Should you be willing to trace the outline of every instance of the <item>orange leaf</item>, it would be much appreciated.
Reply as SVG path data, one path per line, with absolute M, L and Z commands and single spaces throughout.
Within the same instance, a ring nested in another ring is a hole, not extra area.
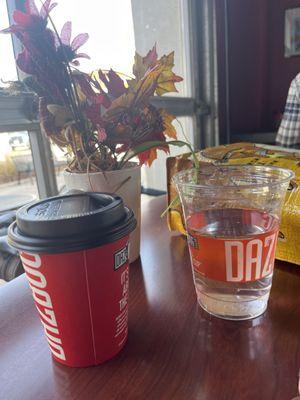
M 113 101 L 111 105 L 107 110 L 105 113 L 104 118 L 107 119 L 114 118 L 117 114 L 122 112 L 126 109 L 130 108 L 132 106 L 134 99 L 135 98 L 134 93 L 128 92 Z
M 110 118 L 127 108 L 136 106 L 147 103 L 150 97 L 155 94 L 160 95 L 170 92 L 178 92 L 174 83 L 179 82 L 183 79 L 178 76 L 171 70 L 174 65 L 174 51 L 167 55 L 162 56 L 161 59 L 157 60 L 157 56 L 156 47 L 154 46 L 144 58 L 137 53 L 135 55 L 135 63 L 133 69 L 136 78 L 131 80 L 127 81 L 128 87 L 127 92 L 112 102 L 111 106 L 106 113 L 106 117 Z M 170 136 L 175 134 L 170 127 Z
M 169 92 L 178 92 L 174 83 L 182 81 L 182 78 L 176 75 L 172 70 L 174 66 L 174 52 L 172 52 L 168 55 L 163 55 L 159 61 L 160 69 L 160 74 L 157 80 L 157 84 L 156 93 L 158 95 L 162 95 Z
M 143 64 L 147 66 L 148 68 L 152 68 L 156 65 L 158 57 L 156 49 L 156 43 L 153 47 L 147 54 L 143 59 Z
M 155 91 L 157 88 L 157 81 L 159 77 L 160 71 L 158 70 L 154 70 L 146 75 L 141 81 L 137 83 L 137 84 L 133 90 L 135 91 L 135 96 L 134 103 L 137 104 L 138 102 L 142 102 L 149 97 L 154 95 Z
M 170 80 L 171 81 L 165 81 L 158 83 L 156 90 L 156 94 L 160 96 L 166 93 L 173 92 L 178 92 L 178 91 L 175 86 L 174 82 Z
M 161 150 L 165 152 L 165 153 L 169 153 L 168 141 L 167 143 L 163 146 L 160 146 L 156 148 L 152 148 L 149 152 L 148 161 L 147 159 L 146 164 L 150 167 L 155 159 L 157 159 L 157 150 Z
M 156 94 L 161 95 L 168 92 L 178 92 L 174 83 L 182 81 L 182 78 L 176 75 L 174 72 L 169 69 L 165 69 L 160 75 L 157 81 L 157 85 Z
M 170 67 L 171 70 L 174 66 L 174 51 L 173 51 L 168 55 L 166 55 L 162 56 L 160 60 L 159 60 L 161 64 L 165 65 L 166 67 Z
M 134 61 L 133 69 L 133 73 L 137 80 L 142 79 L 146 72 L 148 68 L 143 64 L 143 57 L 136 52 L 135 54 Z
M 170 138 L 177 139 L 177 133 L 175 128 L 172 123 L 172 121 L 176 118 L 173 116 L 166 112 L 166 110 L 162 109 L 161 108 L 160 113 L 161 117 L 163 118 L 164 134 L 166 136 Z
M 133 66 L 133 73 L 135 76 L 137 80 L 142 79 L 145 75 L 148 70 L 154 67 L 157 63 L 157 58 L 156 43 L 153 48 L 149 51 L 145 57 L 143 57 L 136 52 L 135 55 L 135 62 Z
M 146 163 L 147 163 L 149 167 L 151 166 L 153 162 L 157 157 L 157 149 L 151 149 L 149 152 L 149 157 Z
M 148 101 L 149 97 L 154 95 L 155 91 L 157 88 L 157 81 L 161 72 L 160 68 L 155 68 L 154 70 L 145 75 L 142 79 L 138 81 L 132 80 L 129 85 L 128 92 L 113 101 L 111 105 L 106 114 L 110 116 L 114 113 L 114 115 L 120 111 L 124 111 L 125 108 L 129 108 L 141 103 Z

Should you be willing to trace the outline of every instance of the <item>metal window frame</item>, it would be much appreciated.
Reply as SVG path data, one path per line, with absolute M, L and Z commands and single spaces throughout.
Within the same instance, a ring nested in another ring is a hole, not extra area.
M 210 107 L 205 103 L 201 101 L 201 100 L 197 102 L 195 98 L 189 97 L 184 97 L 162 96 L 164 97 L 153 96 L 150 103 L 157 107 L 166 109 L 173 115 L 177 117 L 186 116 L 191 116 L 198 115 L 205 116 L 210 114 Z
M 182 24 L 189 34 L 184 35 L 185 41 L 184 45 L 187 59 L 191 62 L 186 75 L 188 78 L 191 91 L 191 97 L 177 97 L 173 96 L 155 97 L 152 100 L 152 104 L 166 109 L 175 116 L 194 116 L 194 145 L 195 149 L 199 149 L 210 146 L 215 146 L 219 144 L 218 97 L 217 72 L 217 49 L 216 42 L 217 38 L 216 23 L 215 0 L 181 0 L 181 11 L 183 18 Z

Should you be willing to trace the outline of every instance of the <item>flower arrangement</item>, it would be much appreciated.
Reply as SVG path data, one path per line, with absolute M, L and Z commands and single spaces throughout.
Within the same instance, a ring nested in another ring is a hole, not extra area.
M 78 52 L 88 39 L 88 33 L 78 34 L 72 41 L 71 22 L 66 22 L 59 35 L 49 13 L 57 5 L 50 0 L 46 0 L 39 11 L 33 0 L 26 0 L 24 11 L 15 10 L 13 16 L 15 24 L 1 32 L 14 34 L 22 43 L 23 49 L 17 58 L 17 67 L 28 75 L 25 81 L 27 86 L 39 96 L 39 114 L 42 127 L 47 136 L 69 156 L 68 170 L 78 172 L 94 172 L 121 169 L 134 157 L 138 157 L 140 165 L 146 164 L 150 166 L 157 157 L 157 150 L 169 151 L 169 144 L 182 146 L 186 143 L 176 140 L 176 131 L 172 123 L 174 118 L 164 110 L 154 107 L 149 100 L 155 95 L 160 96 L 168 92 L 177 92 L 175 84 L 183 80 L 172 71 L 174 64 L 174 52 L 158 58 L 155 45 L 144 57 L 136 53 L 133 68 L 133 77 L 127 77 L 113 70 L 105 71 L 100 69 L 89 74 L 82 72 L 78 69 L 80 58 L 89 58 L 86 54 Z

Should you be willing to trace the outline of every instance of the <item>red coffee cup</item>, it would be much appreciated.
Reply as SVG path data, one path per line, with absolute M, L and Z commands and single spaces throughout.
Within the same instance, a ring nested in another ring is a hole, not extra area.
M 121 198 L 117 196 L 98 193 L 82 193 L 55 197 L 22 207 L 17 213 L 16 221 L 9 228 L 8 243 L 19 250 L 28 281 L 31 287 L 36 306 L 54 359 L 63 364 L 75 367 L 81 367 L 99 364 L 111 358 L 121 350 L 127 338 L 129 268 L 128 257 L 129 234 L 136 226 L 136 221 L 131 210 L 125 207 Z

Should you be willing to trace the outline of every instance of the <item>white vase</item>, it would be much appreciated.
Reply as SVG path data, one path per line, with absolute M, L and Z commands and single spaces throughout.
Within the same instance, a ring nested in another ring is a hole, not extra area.
M 64 171 L 64 179 L 67 190 L 80 190 L 96 192 L 110 193 L 114 193 L 122 197 L 125 204 L 133 211 L 137 221 L 137 228 L 130 234 L 130 245 L 129 258 L 131 263 L 139 257 L 140 251 L 140 233 L 141 211 L 141 168 L 137 164 L 131 163 L 128 168 L 119 170 L 91 173 L 77 173 Z

